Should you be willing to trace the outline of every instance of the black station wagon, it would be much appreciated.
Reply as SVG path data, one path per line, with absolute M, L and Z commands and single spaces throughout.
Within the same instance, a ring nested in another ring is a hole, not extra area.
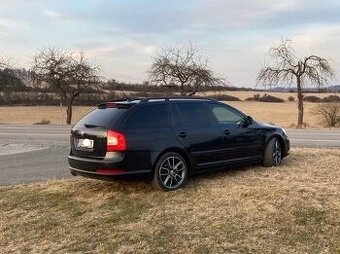
M 104 179 L 119 176 L 149 174 L 153 179 L 153 184 L 164 190 L 174 190 L 183 186 L 191 174 L 246 164 L 261 163 L 265 166 L 279 166 L 282 159 L 287 156 L 290 148 L 288 137 L 284 129 L 271 125 L 258 123 L 238 110 L 228 105 L 208 98 L 176 97 L 172 98 L 155 98 L 113 101 L 101 104 L 78 122 L 73 128 L 71 134 L 71 151 L 68 158 L 71 174 Z

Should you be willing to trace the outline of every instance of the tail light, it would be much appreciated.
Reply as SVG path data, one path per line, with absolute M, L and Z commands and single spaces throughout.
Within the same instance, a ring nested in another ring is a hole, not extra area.
M 126 150 L 126 142 L 125 137 L 123 134 L 110 130 L 108 130 L 107 135 L 107 152 L 123 151 Z
M 101 175 L 120 175 L 125 173 L 125 171 L 124 170 L 114 169 L 97 169 L 96 172 L 97 173 Z

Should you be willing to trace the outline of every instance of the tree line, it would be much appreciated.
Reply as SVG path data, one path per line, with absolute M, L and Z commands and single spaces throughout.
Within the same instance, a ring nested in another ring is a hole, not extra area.
M 148 70 L 148 80 L 140 84 L 128 84 L 112 80 L 106 80 L 101 75 L 101 68 L 89 62 L 83 52 L 77 52 L 55 48 L 48 48 L 40 50 L 33 58 L 33 64 L 29 70 L 12 68 L 6 61 L 0 59 L 0 92 L 4 95 L 11 91 L 38 91 L 42 93 L 55 93 L 59 101 L 67 106 L 67 124 L 71 124 L 72 116 L 72 107 L 78 98 L 88 93 L 90 99 L 91 94 L 104 94 L 116 91 L 127 91 L 140 88 L 163 94 L 175 93 L 184 96 L 194 96 L 198 92 L 211 90 L 215 91 L 232 90 L 227 80 L 216 75 L 212 70 L 207 59 L 203 57 L 200 51 L 190 44 L 185 47 L 172 47 L 164 48 L 153 57 L 151 66 Z M 260 69 L 257 79 L 257 83 L 266 87 L 274 87 L 279 85 L 294 86 L 296 90 L 298 101 L 298 114 L 297 127 L 301 128 L 303 124 L 303 94 L 307 86 L 322 87 L 331 81 L 335 77 L 334 68 L 331 60 L 314 54 L 299 58 L 291 46 L 291 40 L 283 39 L 279 44 L 271 48 L 269 53 L 272 61 L 266 64 Z

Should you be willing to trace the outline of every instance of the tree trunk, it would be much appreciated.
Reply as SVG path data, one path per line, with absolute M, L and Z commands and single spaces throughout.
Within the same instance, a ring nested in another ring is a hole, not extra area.
M 78 92 L 77 92 L 73 94 L 68 98 L 67 105 L 67 115 L 66 124 L 71 124 L 72 120 L 72 109 L 73 101 L 79 96 L 80 92 L 79 90 Z
M 72 121 L 72 101 L 70 101 L 69 103 L 68 101 L 67 110 L 67 115 L 66 124 L 69 124 L 70 125 Z
M 198 90 L 198 86 L 200 85 L 196 84 L 193 89 L 189 94 L 188 96 L 192 96 L 196 94 Z
M 184 88 L 184 84 L 182 82 L 180 86 L 181 96 L 185 96 L 186 92 L 185 94 Z
M 303 108 L 303 97 L 301 84 L 301 80 L 299 76 L 297 78 L 297 88 L 298 106 L 298 117 L 297 128 L 302 128 L 303 126 L 304 106 Z

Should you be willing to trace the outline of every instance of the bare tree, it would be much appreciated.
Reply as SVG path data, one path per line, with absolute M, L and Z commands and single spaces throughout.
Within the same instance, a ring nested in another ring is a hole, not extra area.
M 312 55 L 299 59 L 291 47 L 291 40 L 287 39 L 283 39 L 277 47 L 271 47 L 270 54 L 273 60 L 274 60 L 272 66 L 266 66 L 261 69 L 257 78 L 257 82 L 265 85 L 274 86 L 280 84 L 286 85 L 287 84 L 295 84 L 297 89 L 298 105 L 298 118 L 297 127 L 301 128 L 303 124 L 303 116 L 304 112 L 303 101 L 303 90 L 306 85 L 313 85 L 319 87 L 319 88 L 329 82 L 334 76 L 334 70 L 329 60 L 316 55 Z
M 149 70 L 149 77 L 151 82 L 169 87 L 179 86 L 181 95 L 186 96 L 184 95 L 192 96 L 198 91 L 201 86 L 211 86 L 224 84 L 224 80 L 215 76 L 210 67 L 207 60 L 202 58 L 198 50 L 191 45 L 186 48 L 179 48 L 175 47 L 169 48 L 164 48 L 161 53 L 156 55 L 154 59 L 151 67 Z
M 315 115 L 321 115 L 322 117 L 325 121 L 328 127 L 334 127 L 338 125 L 340 125 L 340 103 L 321 103 L 315 109 L 311 110 L 311 113 Z
M 8 70 L 11 69 L 7 61 L 4 60 L 6 59 L 0 58 L 0 92 L 1 90 L 3 94 L 2 97 L 5 97 L 3 98 L 8 99 L 9 98 L 11 94 L 11 90 L 9 89 L 8 88 L 8 80 L 11 79 L 11 75 L 9 75 Z
M 8 65 L 6 61 L 2 58 L 0 58 L 0 70 L 1 70 L 5 69 Z
M 54 48 L 48 48 L 40 51 L 34 58 L 34 64 L 32 70 L 35 74 L 37 79 L 41 82 L 44 82 L 52 87 L 59 93 L 61 101 L 64 101 L 67 105 L 67 116 L 66 123 L 71 125 L 72 119 L 72 107 L 75 99 L 82 93 L 92 88 L 99 89 L 99 69 L 97 66 L 93 66 L 84 59 L 84 56 L 81 52 L 78 57 L 75 57 L 73 52 Z
M 20 76 L 20 69 L 16 69 L 11 66 L 10 62 L 0 58 L 0 89 L 3 93 L 4 97 L 10 97 L 13 91 L 17 89 L 22 88 L 24 85 L 22 78 Z
M 97 66 L 93 66 L 85 60 L 83 53 L 80 53 L 78 58 L 73 58 L 73 62 L 71 66 L 72 71 L 70 76 L 70 80 L 68 86 L 66 87 L 67 93 L 67 98 L 68 105 L 67 112 L 67 123 L 70 124 L 72 117 L 72 106 L 75 99 L 83 92 L 95 89 L 99 91 L 101 87 L 99 86 L 100 82 L 100 75 L 99 77 L 100 68 Z

